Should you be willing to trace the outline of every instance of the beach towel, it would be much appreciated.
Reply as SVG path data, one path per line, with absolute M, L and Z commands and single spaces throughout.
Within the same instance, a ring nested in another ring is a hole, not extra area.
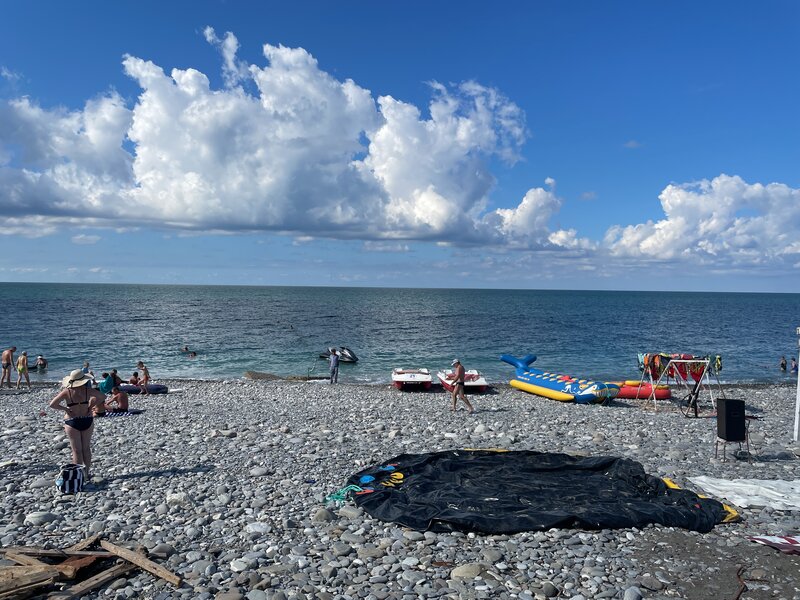
M 749 536 L 748 539 L 754 542 L 770 546 L 777 549 L 786 554 L 800 554 L 800 536 Z
M 736 505 L 744 508 L 753 507 L 770 507 L 777 510 L 800 510 L 800 480 L 787 481 L 783 480 L 736 479 L 732 480 L 719 479 L 703 476 L 689 477 L 690 481 L 707 492 L 719 498 L 723 498 Z
M 123 412 L 107 412 L 101 415 L 96 415 L 102 417 L 117 417 L 132 416 L 141 414 L 145 411 L 142 409 L 133 409 Z

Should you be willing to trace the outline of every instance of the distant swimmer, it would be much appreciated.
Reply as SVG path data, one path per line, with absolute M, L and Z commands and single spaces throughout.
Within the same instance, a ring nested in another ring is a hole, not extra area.
M 38 355 L 35 363 L 34 366 L 40 371 L 46 370 L 48 367 L 48 361 L 42 356 L 44 355 Z
M 188 353 L 190 352 L 188 345 L 183 345 L 185 346 L 181 348 L 181 352 Z
M 787 362 L 785 356 L 781 356 L 781 358 L 779 364 L 781 371 L 786 371 L 787 369 Z
M 14 346 L 2 351 L 2 378 L 0 378 L 0 387 L 2 387 L 3 382 L 7 382 L 9 389 L 11 386 L 11 369 L 14 362 L 14 352 L 18 349 Z
M 791 373 L 797 374 L 798 372 L 798 364 L 796 359 L 792 358 L 791 361 Z
M 197 357 L 197 352 L 193 351 L 190 351 L 188 355 L 189 358 L 193 358 Z

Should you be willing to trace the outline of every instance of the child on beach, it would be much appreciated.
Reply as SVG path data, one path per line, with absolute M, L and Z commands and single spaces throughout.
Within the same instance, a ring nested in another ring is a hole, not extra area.
M 141 388 L 143 396 L 144 395 L 148 394 L 147 384 L 151 381 L 151 379 L 148 368 L 144 364 L 142 360 L 137 363 L 137 368 L 141 371 L 142 375 L 140 379 L 139 385 Z

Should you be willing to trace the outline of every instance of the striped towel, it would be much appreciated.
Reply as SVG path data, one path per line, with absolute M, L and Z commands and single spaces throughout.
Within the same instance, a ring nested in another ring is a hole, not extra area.
M 800 536 L 748 536 L 749 540 L 775 548 L 786 554 L 800 554 Z

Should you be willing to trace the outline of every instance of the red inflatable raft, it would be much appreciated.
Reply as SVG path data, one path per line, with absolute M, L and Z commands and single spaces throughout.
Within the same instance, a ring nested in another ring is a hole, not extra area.
M 622 382 L 613 382 L 620 386 L 620 390 L 616 397 L 623 399 L 647 399 L 651 397 L 652 387 L 650 383 L 641 382 L 637 380 L 629 380 Z M 655 398 L 659 400 L 671 399 L 671 391 L 668 385 L 658 385 L 655 390 Z

